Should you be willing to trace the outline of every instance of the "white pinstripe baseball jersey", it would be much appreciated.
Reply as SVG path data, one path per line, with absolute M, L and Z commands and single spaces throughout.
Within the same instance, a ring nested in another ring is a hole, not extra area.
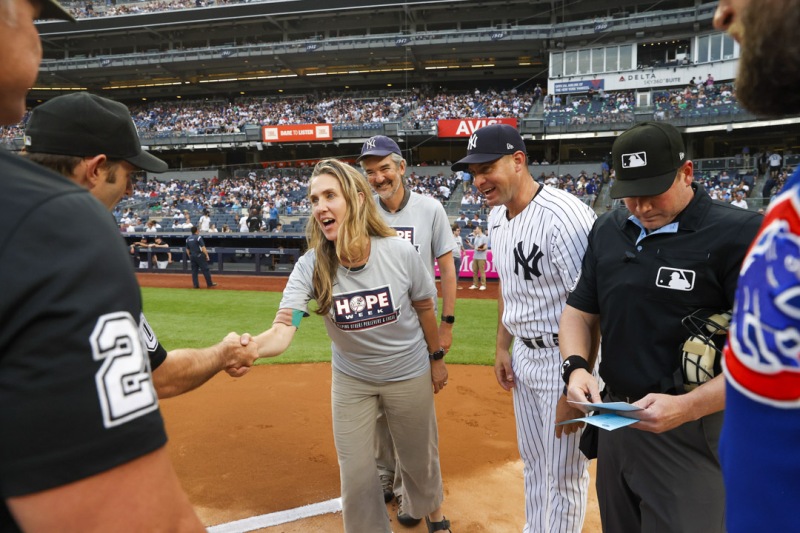
M 494 266 L 501 280 L 504 309 L 502 323 L 514 337 L 532 338 L 544 334 L 558 332 L 558 325 L 568 293 L 576 284 L 580 271 L 582 259 L 587 246 L 587 237 L 596 216 L 589 207 L 567 192 L 544 185 L 541 190 L 524 210 L 511 220 L 507 220 L 507 209 L 504 205 L 492 209 L 488 223 Z

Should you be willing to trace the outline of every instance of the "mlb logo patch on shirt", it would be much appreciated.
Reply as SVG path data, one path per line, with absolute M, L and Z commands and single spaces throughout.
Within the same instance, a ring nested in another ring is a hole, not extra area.
M 658 270 L 656 284 L 658 287 L 672 290 L 691 291 L 694 286 L 696 273 L 694 271 L 667 267 L 662 267 Z

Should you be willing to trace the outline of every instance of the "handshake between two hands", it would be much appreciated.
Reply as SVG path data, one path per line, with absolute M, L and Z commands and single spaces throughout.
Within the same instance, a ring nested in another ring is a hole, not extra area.
M 245 375 L 259 357 L 258 352 L 258 345 L 254 339 L 249 333 L 239 334 L 235 332 L 230 332 L 223 340 L 221 344 L 223 352 L 223 361 L 225 361 L 225 370 L 230 376 L 238 378 Z

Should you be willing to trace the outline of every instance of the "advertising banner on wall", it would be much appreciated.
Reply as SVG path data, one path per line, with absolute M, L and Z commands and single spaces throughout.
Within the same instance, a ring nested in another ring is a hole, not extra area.
M 607 91 L 630 90 L 642 90 L 686 86 L 692 78 L 696 80 L 704 80 L 710 73 L 718 82 L 735 79 L 738 61 L 726 61 L 710 65 L 705 64 L 697 65 L 640 69 L 622 72 L 605 74 L 601 76 L 583 77 L 579 76 L 563 81 L 551 78 L 548 82 L 548 91 L 555 94 L 568 94 L 588 91 L 588 86 L 599 82 L 601 88 Z
M 590 89 L 596 91 L 606 88 L 603 79 L 594 79 L 592 80 L 584 80 L 564 82 L 556 82 L 554 86 L 554 90 L 556 94 L 587 93 Z
M 328 141 L 332 140 L 332 124 L 293 124 L 295 125 L 262 126 L 262 142 L 272 143 L 289 142 Z
M 473 275 L 473 250 L 462 250 L 462 261 L 457 278 L 460 279 L 472 279 Z M 498 275 L 494 265 L 492 252 L 490 249 L 487 253 L 486 274 L 486 279 L 497 279 Z M 435 262 L 435 276 L 440 277 L 438 262 Z
M 517 129 L 517 118 L 469 118 L 467 119 L 456 119 L 438 120 L 438 138 L 470 137 L 476 130 L 488 125 L 495 124 L 507 124 Z

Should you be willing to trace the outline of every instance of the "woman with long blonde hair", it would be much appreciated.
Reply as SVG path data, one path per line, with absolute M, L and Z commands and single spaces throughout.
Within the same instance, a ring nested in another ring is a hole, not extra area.
M 412 516 L 425 518 L 429 531 L 449 531 L 450 524 L 441 513 L 443 494 L 438 451 L 438 435 L 433 396 L 447 384 L 447 369 L 442 358 L 434 307 L 436 287 L 412 244 L 399 238 L 378 213 L 367 179 L 352 167 L 336 160 L 324 160 L 317 164 L 311 178 L 308 192 L 313 214 L 306 229 L 309 251 L 302 256 L 291 273 L 272 327 L 255 338 L 261 357 L 277 356 L 289 347 L 302 318 L 309 316 L 308 302 L 316 300 L 315 313 L 324 317 L 327 331 L 332 341 L 332 405 L 334 437 L 340 468 L 344 528 L 347 533 L 392 531 L 375 467 L 373 445 L 378 405 L 382 402 L 395 444 L 405 485 L 405 510 Z

